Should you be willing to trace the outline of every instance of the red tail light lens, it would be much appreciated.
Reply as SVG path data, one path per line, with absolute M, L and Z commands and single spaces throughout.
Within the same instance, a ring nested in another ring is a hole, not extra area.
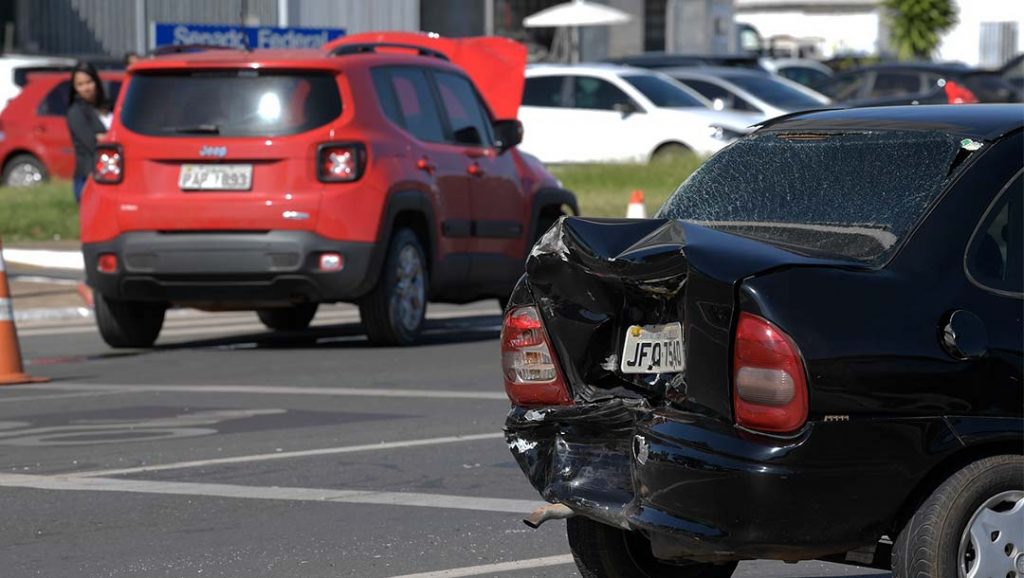
M 121 148 L 117 146 L 105 145 L 101 145 L 97 147 L 93 176 L 93 180 L 98 183 L 109 184 L 115 184 L 120 182 L 123 178 L 123 153 Z
M 114 254 L 106 253 L 99 255 L 97 263 L 97 270 L 102 273 L 111 274 L 116 273 L 118 268 L 118 257 Z
M 567 386 L 545 332 L 538 309 L 534 306 L 512 308 L 505 316 L 501 335 L 502 363 L 506 393 L 513 404 L 524 406 L 571 405 Z
M 964 86 L 951 81 L 946 81 L 944 88 L 948 104 L 971 104 L 979 102 L 977 98 L 973 92 Z
M 317 157 L 318 167 L 318 176 L 321 181 L 328 182 L 351 182 L 360 178 L 365 162 L 365 150 L 361 144 L 326 144 L 320 146 Z
M 747 313 L 741 313 L 736 333 L 734 348 L 734 387 L 733 400 L 737 424 L 755 430 L 783 433 L 797 430 L 806 423 L 808 412 L 808 389 L 803 361 L 793 340 L 777 327 L 761 317 Z

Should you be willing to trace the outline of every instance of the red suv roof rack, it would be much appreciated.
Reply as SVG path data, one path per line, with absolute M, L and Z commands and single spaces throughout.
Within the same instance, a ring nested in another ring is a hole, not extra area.
M 380 48 L 393 48 L 404 49 L 414 51 L 419 55 L 432 57 L 447 61 L 451 60 L 446 55 L 439 51 L 415 45 L 398 43 L 358 43 L 356 44 L 347 44 L 339 46 L 331 50 L 328 54 L 331 56 L 341 56 L 355 54 L 376 52 Z

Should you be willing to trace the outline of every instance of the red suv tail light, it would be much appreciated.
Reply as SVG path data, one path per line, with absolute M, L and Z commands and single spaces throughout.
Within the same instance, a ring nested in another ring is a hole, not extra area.
M 944 88 L 948 104 L 971 104 L 979 102 L 977 98 L 973 92 L 963 85 L 950 81 L 946 81 Z
M 318 178 L 324 182 L 349 182 L 357 180 L 361 177 L 365 163 L 365 148 L 360 144 L 341 144 L 328 143 L 319 146 L 317 157 L 317 170 Z
M 534 306 L 512 308 L 505 316 L 501 334 L 502 364 L 506 393 L 513 404 L 524 406 L 557 405 L 571 405 L 571 401 L 566 384 L 544 329 L 538 309 Z
M 123 152 L 122 147 L 115 145 L 99 145 L 96 150 L 93 180 L 98 183 L 109 184 L 114 184 L 119 183 L 123 178 L 124 166 Z
M 793 340 L 777 327 L 761 317 L 741 312 L 734 344 L 734 387 L 733 400 L 737 424 L 752 429 L 769 432 L 791 432 L 800 428 L 806 421 L 808 413 L 808 389 L 803 361 Z

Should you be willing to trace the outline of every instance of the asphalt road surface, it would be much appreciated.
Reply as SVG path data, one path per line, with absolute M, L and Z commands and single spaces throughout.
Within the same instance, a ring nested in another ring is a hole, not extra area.
M 560 520 L 531 531 L 519 520 L 541 502 L 512 460 L 500 434 L 507 403 L 502 390 L 497 347 L 499 312 L 493 301 L 459 307 L 433 306 L 424 345 L 405 349 L 375 349 L 365 343 L 354 307 L 340 306 L 323 309 L 308 335 L 283 335 L 266 332 L 251 313 L 198 314 L 172 311 L 156 349 L 143 351 L 113 351 L 104 346 L 90 320 L 21 324 L 21 345 L 31 373 L 52 378 L 51 383 L 0 388 L 0 576 L 92 577 L 96 576 L 375 577 L 576 577 Z M 813 562 L 794 565 L 761 561 L 741 564 L 737 577 L 889 576 L 884 572 Z

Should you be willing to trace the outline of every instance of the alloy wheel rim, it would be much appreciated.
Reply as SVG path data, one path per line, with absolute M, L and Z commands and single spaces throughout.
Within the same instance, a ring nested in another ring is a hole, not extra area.
M 406 245 L 400 250 L 396 272 L 396 283 L 392 298 L 392 314 L 403 329 L 410 332 L 416 330 L 421 322 L 423 309 L 425 304 L 425 287 L 422 261 L 418 252 L 414 246 Z
M 37 167 L 28 163 L 23 163 L 15 166 L 9 172 L 6 185 L 17 187 L 31 186 L 39 183 L 44 179 L 41 170 Z
M 987 499 L 974 513 L 961 536 L 958 555 L 959 578 L 987 578 L 991 576 L 1002 578 L 1024 578 L 1024 491 L 1006 491 Z

